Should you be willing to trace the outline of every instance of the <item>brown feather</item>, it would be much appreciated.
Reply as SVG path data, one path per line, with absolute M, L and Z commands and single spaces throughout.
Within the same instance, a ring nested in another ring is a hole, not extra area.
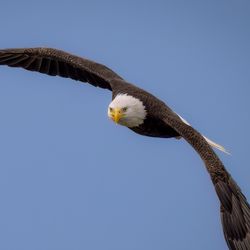
M 110 81 L 114 79 L 123 79 L 110 69 L 103 65 L 84 58 L 79 57 L 60 50 L 48 48 L 28 48 L 26 49 L 12 49 L 0 50 L 0 65 L 7 65 L 13 67 L 20 67 L 31 71 L 35 71 L 53 76 L 69 77 L 75 80 L 78 80 L 84 82 L 88 82 L 94 86 L 112 90 L 112 86 L 110 85 Z
M 197 152 L 203 160 L 210 175 L 221 204 L 221 219 L 225 238 L 230 250 L 250 250 L 250 207 L 245 197 L 236 183 L 229 174 L 220 160 L 212 149 L 200 133 L 190 126 L 177 119 L 173 114 L 166 110 L 165 114 L 163 119 L 167 124 L 175 129 Z

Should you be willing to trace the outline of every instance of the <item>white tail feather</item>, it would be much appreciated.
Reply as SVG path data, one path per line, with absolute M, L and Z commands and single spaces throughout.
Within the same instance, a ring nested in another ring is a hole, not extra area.
M 216 143 L 205 136 L 203 134 L 204 139 L 208 142 L 209 145 L 229 155 L 230 155 L 230 151 L 229 153 L 222 145 Z
M 229 153 L 222 145 L 218 144 L 206 137 L 207 136 L 202 135 L 207 142 L 210 146 L 219 150 L 225 153 L 230 155 L 230 151 Z M 177 114 L 184 123 L 190 126 L 191 126 L 187 121 L 178 114 Z

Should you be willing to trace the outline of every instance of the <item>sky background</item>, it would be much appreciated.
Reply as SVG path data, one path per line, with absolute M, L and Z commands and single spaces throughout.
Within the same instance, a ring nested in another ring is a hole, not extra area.
M 0 75 L 0 250 L 7 250 L 161 250 L 201 250 L 218 250 L 227 249 L 220 224 L 219 204 L 209 177 L 200 158 L 184 140 L 160 139 L 139 136 L 126 128 L 114 124 L 107 118 L 107 107 L 111 100 L 111 93 L 84 83 L 1 66 Z M 107 65 L 127 80 L 151 92 L 163 100 L 202 133 L 226 147 L 233 155 L 218 154 L 249 200 L 250 196 L 250 112 L 250 2 L 246 0 L 180 1 L 92 1 L 20 1 L 2 0 L 1 5 L 0 26 L 1 34 L 0 47 L 5 48 L 46 46 L 62 49 Z

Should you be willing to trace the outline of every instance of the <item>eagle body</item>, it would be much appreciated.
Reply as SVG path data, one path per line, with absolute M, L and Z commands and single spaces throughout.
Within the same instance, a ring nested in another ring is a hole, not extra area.
M 113 91 L 112 100 L 114 100 L 117 96 L 122 94 L 133 97 L 141 101 L 146 111 L 146 116 L 142 124 L 138 126 L 130 127 L 128 128 L 137 133 L 146 136 L 163 138 L 180 137 L 179 133 L 170 126 L 163 121 L 161 115 L 164 109 L 171 110 L 166 104 L 156 97 L 148 92 L 130 83 L 124 84 L 124 81 L 116 80 L 113 84 Z
M 178 132 L 177 132 L 171 127 L 165 124 L 162 120 L 157 118 L 158 117 L 151 116 L 149 115 L 144 122 L 144 123 L 136 127 L 130 128 L 133 131 L 138 134 L 151 137 L 166 138 L 174 138 L 172 137 L 178 138 L 179 136 Z
M 87 82 L 91 85 L 112 91 L 112 100 L 108 107 L 108 115 L 110 119 L 119 124 L 127 127 L 138 134 L 152 137 L 169 138 L 173 137 L 185 139 L 194 149 L 203 161 L 212 181 L 220 203 L 220 211 L 221 219 L 224 235 L 227 245 L 230 250 L 250 250 L 250 206 L 246 198 L 239 187 L 228 172 L 221 161 L 212 148 L 213 147 L 225 151 L 223 147 L 210 140 L 201 134 L 195 129 L 184 119 L 173 111 L 163 102 L 151 94 L 129 83 L 113 71 L 104 65 L 95 62 L 60 50 L 48 48 L 27 48 L 23 49 L 10 49 L 0 50 L 0 65 L 6 65 L 12 67 L 19 67 L 30 71 L 34 71 L 53 76 L 59 76 L 83 82 Z

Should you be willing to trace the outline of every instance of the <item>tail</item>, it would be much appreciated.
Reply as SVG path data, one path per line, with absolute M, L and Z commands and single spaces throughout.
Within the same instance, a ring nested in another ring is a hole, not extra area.
M 223 181 L 219 180 L 215 185 L 215 189 L 221 203 L 221 207 L 220 211 L 223 228 L 224 236 L 230 250 L 250 250 L 250 206 L 245 197 L 242 193 L 240 189 L 234 180 L 230 177 L 228 181 Z
M 230 155 L 230 151 L 229 153 L 222 145 L 218 144 L 206 137 L 207 136 L 202 135 L 206 141 L 207 141 L 210 146 L 219 150 L 225 153 Z
M 218 144 L 215 142 L 206 137 L 207 136 L 202 135 L 207 142 L 210 146 L 219 150 L 227 154 L 230 154 L 222 145 Z M 185 119 L 178 114 L 177 114 L 182 121 L 186 124 L 190 126 L 191 126 Z

